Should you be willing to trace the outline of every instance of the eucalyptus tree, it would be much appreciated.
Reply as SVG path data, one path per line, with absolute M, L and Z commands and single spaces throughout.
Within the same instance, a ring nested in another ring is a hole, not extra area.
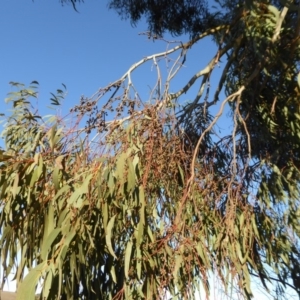
M 164 1 L 112 0 L 108 6 L 134 23 L 145 16 L 149 26 L 148 38 L 164 40 L 170 47 L 164 52 L 147 56 L 130 67 L 121 78 L 99 90 L 90 98 L 83 98 L 70 110 L 71 124 L 56 116 L 49 119 L 42 118 L 31 105 L 30 98 L 37 97 L 37 82 L 28 88 L 13 82 L 17 90 L 6 99 L 13 103 L 13 113 L 6 117 L 6 125 L 2 134 L 6 141 L 5 151 L 1 155 L 1 249 L 5 279 L 15 268 L 19 299 L 31 299 L 39 280 L 42 287 L 41 299 L 150 299 L 170 296 L 180 299 L 194 299 L 199 288 L 210 294 L 210 274 L 218 278 L 225 294 L 229 296 L 234 292 L 248 299 L 253 298 L 252 283 L 255 277 L 272 297 L 286 299 L 286 288 L 300 293 L 299 241 L 300 227 L 299 189 L 300 137 L 300 78 L 299 74 L 300 48 L 300 1 L 215 1 L 216 9 L 204 1 Z M 205 66 L 179 87 L 173 84 L 175 77 L 185 72 L 184 64 L 189 62 L 188 52 L 193 48 L 203 46 L 203 39 L 210 36 L 218 48 Z M 143 99 L 131 75 L 148 62 L 157 70 L 157 80 L 148 99 Z M 174 45 L 163 38 L 166 31 L 176 35 L 189 33 L 190 41 Z M 218 132 L 219 119 L 227 112 L 230 131 L 223 135 Z M 65 91 L 59 89 L 51 100 L 53 105 L 59 105 Z M 218 84 L 214 90 L 211 84 L 211 76 L 217 76 Z M 186 93 L 194 97 L 189 102 L 183 102 Z M 191 91 L 196 84 L 200 88 L 194 95 Z M 222 70 L 219 76 L 216 70 L 221 63 Z M 79 1 L 63 1 L 76 5 Z

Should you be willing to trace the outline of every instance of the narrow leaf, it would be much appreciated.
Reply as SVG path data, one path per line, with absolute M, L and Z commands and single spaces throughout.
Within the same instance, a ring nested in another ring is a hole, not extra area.
M 116 216 L 115 214 L 109 221 L 106 230 L 106 244 L 111 255 L 116 259 L 117 259 L 117 256 L 115 254 L 113 250 L 111 238 L 112 238 L 112 231 L 114 224 Z
M 22 282 L 17 290 L 16 300 L 23 300 L 34 299 L 35 295 L 35 289 L 38 281 L 47 267 L 47 262 L 42 262 L 30 271 L 25 278 L 23 282 Z
M 125 252 L 125 259 L 124 266 L 125 276 L 127 280 L 128 278 L 128 274 L 130 263 L 131 254 L 132 248 L 132 241 L 129 241 L 127 244 Z

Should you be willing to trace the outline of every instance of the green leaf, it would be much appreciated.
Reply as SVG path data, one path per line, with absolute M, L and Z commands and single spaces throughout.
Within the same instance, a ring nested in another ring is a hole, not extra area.
M 108 206 L 107 201 L 105 201 L 102 206 L 103 223 L 103 224 L 105 231 L 107 230 L 108 218 Z
M 136 243 L 138 247 L 142 244 L 144 233 L 144 226 L 142 221 L 141 219 L 137 226 L 137 230 L 135 231 Z
M 63 240 L 63 246 L 61 250 L 59 255 L 62 261 L 64 261 L 66 254 L 69 248 L 71 242 L 75 236 L 76 235 L 76 231 L 73 229 L 69 232 L 68 232 Z
M 239 220 L 240 229 L 241 231 L 244 227 L 244 213 L 241 213 Z
M 203 248 L 203 247 L 202 243 L 198 243 L 196 247 L 197 252 L 201 259 L 202 259 L 203 263 L 205 266 L 209 266 L 209 261 L 208 263 L 207 257 Z
M 38 180 L 38 171 L 36 167 L 33 171 L 30 182 L 30 188 L 34 187 L 34 186 Z
M 53 173 L 53 182 L 56 193 L 59 190 L 60 186 L 59 174 L 60 170 L 58 167 L 55 167 Z
M 54 209 L 53 205 L 50 202 L 47 209 L 45 209 L 44 229 L 43 238 L 43 243 L 44 245 L 45 241 L 48 237 L 52 231 L 55 227 Z
M 114 283 L 117 283 L 117 280 L 115 271 L 115 267 L 113 265 L 110 270 L 110 273 L 112 277 Z
M 44 283 L 42 292 L 43 298 L 44 299 L 48 299 L 48 298 L 52 284 L 53 278 L 54 277 L 51 268 L 50 268 L 46 276 L 45 282 Z
M 122 153 L 118 158 L 116 166 L 116 173 L 115 171 L 116 176 L 121 182 L 122 185 L 124 182 L 125 165 L 126 159 L 126 153 Z
M 114 173 L 110 172 L 108 174 L 108 183 L 107 183 L 109 190 L 111 196 L 112 196 L 116 187 L 115 188 L 115 183 L 113 174 Z
M 15 175 L 13 187 L 12 192 L 13 197 L 15 198 L 17 194 L 19 191 L 19 175 L 17 172 Z
M 240 245 L 238 242 L 236 245 L 236 249 L 238 257 L 242 265 L 244 265 L 247 259 L 246 255 L 245 257 L 243 257 Z
M 124 270 L 126 279 L 128 279 L 128 273 L 130 265 L 130 261 L 132 248 L 132 241 L 129 241 L 127 244 L 125 252 L 125 253 Z
M 128 165 L 128 170 L 127 187 L 127 192 L 131 192 L 134 189 L 135 185 L 135 172 L 133 164 L 130 160 L 127 161 Z
M 275 17 L 276 22 L 278 20 L 280 16 L 280 12 L 279 11 L 276 7 L 272 5 L 268 5 L 268 9 Z
M 84 202 L 85 198 L 85 197 L 82 196 L 88 193 L 90 181 L 93 176 L 93 174 L 89 174 L 85 179 L 83 183 L 80 187 L 77 187 L 75 191 L 70 198 L 69 203 L 70 204 L 77 208 L 81 208 Z
M 42 262 L 34 268 L 30 270 L 24 280 L 17 289 L 16 300 L 25 300 L 34 299 L 35 297 L 35 289 L 39 279 L 41 278 L 43 273 L 46 271 L 47 267 L 47 262 Z
M 43 240 L 43 243 L 41 249 L 41 256 L 42 260 L 46 260 L 47 258 L 48 252 L 50 248 L 51 247 L 53 242 L 57 237 L 61 231 L 60 228 L 55 228 L 57 229 L 52 230 L 49 235 L 48 235 L 46 239 Z
M 58 200 L 61 195 L 62 197 L 62 195 L 70 190 L 70 186 L 69 185 L 65 185 L 61 187 L 57 192 L 53 200 L 54 201 Z
M 4 229 L 1 237 L 0 244 L 2 245 L 6 238 L 12 234 L 13 234 L 13 230 L 11 226 L 9 225 L 7 225 Z
M 54 141 L 57 129 L 57 124 L 54 124 L 50 130 L 49 135 L 49 141 L 52 152 L 54 149 L 55 143 Z
M 137 164 L 138 166 L 139 159 L 138 155 L 135 155 L 133 160 L 132 163 L 135 171 Z
M 181 183 L 184 184 L 185 179 L 184 178 L 184 174 L 182 169 L 178 163 L 178 167 L 180 175 Z
M 81 188 L 83 194 L 87 194 L 89 190 L 89 185 L 91 180 L 93 176 L 93 173 L 92 173 L 88 175 L 85 179 L 81 187 Z
M 108 248 L 110 254 L 116 259 L 117 259 L 117 257 L 114 252 L 113 250 L 112 243 L 111 238 L 112 240 L 112 231 L 117 214 L 115 214 L 109 221 L 107 225 L 105 239 L 106 237 L 106 244 Z
M 245 288 L 249 295 L 250 293 L 251 295 L 250 280 L 249 271 L 246 264 L 243 266 L 243 270 L 244 284 Z
M 137 250 L 137 257 L 136 266 L 138 279 L 141 280 L 141 276 L 142 260 L 142 255 L 140 247 L 137 247 L 136 252 Z
M 149 236 L 152 243 L 154 243 L 154 239 L 151 228 L 149 227 L 151 226 L 147 226 L 147 231 Z
M 41 175 L 42 175 L 44 166 L 43 159 L 42 155 L 39 155 L 38 166 L 37 175 L 39 179 Z
M 254 231 L 256 238 L 258 238 L 260 236 L 257 228 L 255 217 L 255 215 L 252 215 L 251 219 L 252 225 L 252 227 Z

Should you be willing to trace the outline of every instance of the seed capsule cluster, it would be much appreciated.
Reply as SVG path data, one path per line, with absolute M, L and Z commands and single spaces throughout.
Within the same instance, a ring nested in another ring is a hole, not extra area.
M 102 132 L 106 130 L 107 130 L 105 124 L 105 116 L 107 116 L 107 112 L 103 111 L 99 111 L 97 104 L 97 101 L 92 101 L 87 98 L 82 96 L 80 100 L 80 104 L 71 109 L 70 112 L 76 112 L 78 117 L 82 117 L 84 116 L 88 117 L 85 127 L 85 131 L 89 134 L 93 129 L 97 129 L 98 132 Z

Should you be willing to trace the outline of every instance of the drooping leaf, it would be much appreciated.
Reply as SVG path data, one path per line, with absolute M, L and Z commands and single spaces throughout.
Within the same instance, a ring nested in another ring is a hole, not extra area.
M 105 234 L 106 241 L 106 245 L 108 249 L 110 254 L 116 259 L 117 259 L 117 257 L 114 252 L 112 244 L 113 232 L 114 223 L 117 215 L 115 214 L 109 221 L 106 228 L 106 236 Z
M 127 244 L 125 252 L 124 266 L 124 270 L 126 279 L 130 278 L 129 277 L 128 270 L 129 272 L 131 257 L 132 245 L 132 241 L 128 241 Z
M 47 262 L 42 262 L 34 268 L 30 270 L 28 274 L 20 285 L 20 286 L 17 291 L 16 298 L 18 300 L 23 300 L 34 299 L 35 295 L 36 286 L 38 282 L 39 278 L 40 279 L 47 268 Z

